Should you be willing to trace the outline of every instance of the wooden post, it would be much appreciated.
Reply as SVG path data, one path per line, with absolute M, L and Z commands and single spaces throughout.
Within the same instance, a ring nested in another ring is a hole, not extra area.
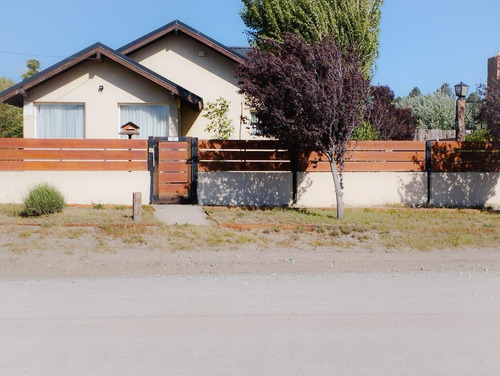
M 456 103 L 456 141 L 465 141 L 466 132 L 465 123 L 465 116 L 466 102 L 465 98 L 459 98 Z
M 138 222 L 141 221 L 142 203 L 142 193 L 140 192 L 134 192 L 133 195 L 133 213 L 132 217 L 134 222 Z

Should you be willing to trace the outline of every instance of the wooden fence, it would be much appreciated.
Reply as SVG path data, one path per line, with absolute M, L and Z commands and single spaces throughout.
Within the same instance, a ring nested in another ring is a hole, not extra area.
M 432 142 L 431 147 L 431 168 L 433 172 L 469 172 L 473 171 L 484 172 L 500 172 L 500 142 Z
M 199 171 L 205 172 L 214 171 L 290 171 L 292 167 L 289 153 L 285 149 L 280 149 L 277 143 L 273 141 L 210 141 L 204 140 L 199 142 Z M 425 171 L 425 142 L 401 141 L 385 142 L 366 141 L 349 144 L 344 171 L 349 172 L 390 171 L 396 172 L 409 171 Z M 330 165 L 325 155 L 313 152 L 306 158 L 299 158 L 298 171 L 315 172 L 323 172 L 330 171 Z
M 0 139 L 0 171 L 148 171 L 148 157 L 147 140 L 107 139 Z
M 0 139 L 0 171 L 148 171 L 148 140 L 100 139 Z M 449 172 L 466 172 L 470 171 L 489 172 L 500 172 L 500 142 L 496 142 L 406 141 L 360 141 L 349 144 L 344 170 L 346 172 L 411 172 L 416 171 Z M 293 166 L 288 151 L 279 147 L 278 142 L 263 140 L 230 140 L 224 141 L 198 140 L 198 171 L 203 172 L 226 171 L 291 171 Z M 324 172 L 331 170 L 326 157 L 320 153 L 311 153 L 307 159 L 299 157 L 298 171 L 313 172 Z
M 432 129 L 417 129 L 415 133 L 415 141 L 439 140 L 454 140 L 456 137 L 456 130 Z

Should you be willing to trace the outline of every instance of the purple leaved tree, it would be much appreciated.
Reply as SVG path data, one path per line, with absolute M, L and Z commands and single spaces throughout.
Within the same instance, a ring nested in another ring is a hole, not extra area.
M 248 60 L 239 67 L 237 74 L 240 80 L 241 93 L 246 95 L 248 105 L 257 111 L 258 123 L 254 126 L 261 135 L 279 140 L 292 153 L 322 152 L 329 159 L 335 189 L 337 208 L 337 218 L 343 218 L 342 170 L 348 141 L 353 131 L 362 121 L 368 95 L 369 82 L 360 70 L 360 65 L 353 53 L 343 54 L 332 39 L 326 39 L 320 42 L 308 44 L 300 37 L 291 33 L 285 33 L 281 43 L 266 39 L 260 50 L 254 49 L 248 56 Z
M 388 86 L 372 86 L 370 90 L 371 101 L 366 110 L 365 118 L 380 135 L 380 140 L 409 140 L 413 139 L 417 123 L 417 119 L 412 113 L 411 108 L 399 108 L 394 103 L 394 93 Z

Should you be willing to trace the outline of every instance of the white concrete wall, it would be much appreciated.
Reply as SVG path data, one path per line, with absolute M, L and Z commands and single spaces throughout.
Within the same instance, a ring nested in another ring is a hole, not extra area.
M 292 173 L 212 172 L 199 173 L 198 193 L 200 205 L 227 205 L 270 206 L 289 205 L 292 200 Z M 344 176 L 344 203 L 348 206 L 373 206 L 396 205 L 414 206 L 427 204 L 427 174 L 422 172 L 380 172 L 362 173 L 346 172 Z M 500 209 L 500 173 L 433 173 L 431 183 L 432 198 L 430 203 L 435 206 L 462 206 L 466 207 L 489 206 Z M 336 205 L 332 178 L 329 172 L 298 173 L 298 194 L 297 207 L 331 207 Z
M 68 204 L 93 204 L 97 203 L 123 205 L 132 205 L 132 192 L 141 192 L 143 204 L 149 204 L 150 194 L 150 175 L 148 171 L 131 172 L 111 171 L 96 172 L 88 171 L 37 171 L 7 172 L 1 171 L 0 176 L 0 203 L 21 203 L 23 198 L 34 184 L 48 183 L 53 185 L 63 193 Z
M 119 138 L 119 108 L 119 104 L 159 104 L 168 106 L 169 116 L 169 136 L 178 136 L 179 127 L 177 99 L 164 89 L 153 83 L 143 77 L 128 70 L 116 63 L 104 57 L 102 61 L 89 61 L 75 68 L 29 92 L 29 96 L 25 99 L 24 114 L 24 138 L 31 138 L 36 137 L 35 125 L 36 121 L 35 108 L 36 103 L 72 103 L 85 105 L 85 138 L 103 138 L 114 139 Z M 102 92 L 97 91 L 101 84 L 104 88 Z
M 425 173 L 414 173 L 380 172 L 366 173 L 347 172 L 343 174 L 344 194 L 344 204 L 351 206 L 373 206 L 397 204 L 406 205 L 419 205 L 427 202 L 427 179 Z M 298 173 L 298 196 L 297 205 L 307 207 L 328 207 L 336 205 L 334 187 L 331 172 Z
M 150 176 L 148 171 L 132 172 L 93 172 L 89 171 L 73 172 L 69 171 L 5 172 L 1 171 L 0 176 L 0 203 L 21 203 L 23 197 L 34 184 L 48 182 L 61 190 L 70 204 L 90 204 L 97 203 L 131 205 L 132 192 L 142 192 L 143 203 L 148 205 L 150 197 Z M 287 172 L 199 172 L 198 177 L 198 197 L 200 205 L 257 206 L 279 206 L 290 205 L 292 201 L 292 174 Z M 344 173 L 344 201 L 347 206 L 418 205 L 427 203 L 427 175 L 423 173 Z M 432 173 L 431 204 L 435 206 L 462 206 L 466 207 L 487 206 L 500 209 L 500 173 Z M 299 173 L 298 206 L 307 207 L 328 207 L 335 206 L 335 198 L 332 180 L 330 173 Z
M 487 207 L 500 208 L 500 172 L 494 173 L 469 172 L 467 173 L 432 173 L 431 178 L 431 204 L 438 206 L 471 207 Z
M 257 172 L 253 173 L 245 172 L 200 172 L 198 175 L 198 200 L 200 205 L 233 206 L 283 206 L 292 204 L 292 177 L 291 173 L 283 172 Z
M 173 34 L 168 35 L 149 46 L 134 53 L 130 57 L 152 70 L 168 78 L 179 85 L 203 98 L 205 105 L 209 102 L 215 102 L 217 98 L 222 97 L 230 102 L 229 116 L 236 130 L 231 139 L 240 139 L 256 138 L 250 135 L 245 125 L 240 125 L 241 115 L 249 117 L 250 113 L 248 108 L 244 106 L 244 96 L 239 94 L 238 79 L 233 76 L 238 65 L 233 60 L 181 33 L 177 35 Z M 204 138 L 212 138 L 204 130 L 209 121 L 203 117 L 203 113 L 194 112 L 187 109 L 182 115 L 182 135 Z M 202 57 L 198 55 L 198 51 L 206 51 L 206 56 Z

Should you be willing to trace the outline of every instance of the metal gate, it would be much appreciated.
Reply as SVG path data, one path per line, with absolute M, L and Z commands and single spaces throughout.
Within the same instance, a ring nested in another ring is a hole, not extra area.
M 152 184 L 152 191 L 153 203 L 158 204 L 197 204 L 197 138 L 180 137 L 178 138 L 149 138 L 150 165 L 150 169 Z

